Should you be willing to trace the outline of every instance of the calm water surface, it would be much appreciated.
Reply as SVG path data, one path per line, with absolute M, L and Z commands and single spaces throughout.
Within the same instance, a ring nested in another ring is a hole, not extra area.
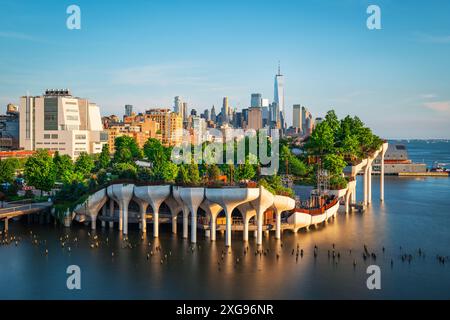
M 142 239 L 136 227 L 131 229 L 129 237 L 134 248 L 125 248 L 118 230 L 98 229 L 99 248 L 91 248 L 93 233 L 90 237 L 88 227 L 76 226 L 68 229 L 50 224 L 27 224 L 26 220 L 10 224 L 10 234 L 23 239 L 18 244 L 0 245 L 0 299 L 232 299 L 342 299 L 425 298 L 450 299 L 450 259 L 445 265 L 438 263 L 435 255 L 450 256 L 450 178 L 386 178 L 386 202 L 380 204 L 378 178 L 374 177 L 372 207 L 363 214 L 341 214 L 333 221 L 317 230 L 284 233 L 282 242 L 276 241 L 272 234 L 264 239 L 263 247 L 270 250 L 267 255 L 255 256 L 256 244 L 252 236 L 248 245 L 250 250 L 245 256 L 241 233 L 234 233 L 230 253 L 221 254 L 225 250 L 223 234 L 218 233 L 218 242 L 212 243 L 199 234 L 199 243 L 193 250 L 189 242 L 171 234 L 169 225 L 163 226 L 158 240 L 153 239 L 150 226 L 147 238 Z M 66 267 L 73 264 L 80 266 L 82 275 L 81 291 L 69 291 L 66 287 Z M 366 288 L 366 267 L 375 263 L 381 267 L 381 291 L 371 291 Z M 364 244 L 377 255 L 376 260 L 361 258 Z M 298 259 L 291 253 L 298 245 L 305 251 L 304 256 Z M 328 258 L 328 252 L 334 243 L 340 258 Z M 37 235 L 42 244 L 32 245 L 30 231 Z M 401 259 L 402 254 L 410 254 L 414 257 L 410 263 Z M 58 238 L 70 235 L 63 249 Z M 319 247 L 317 259 L 312 255 L 315 244 Z M 448 155 L 450 144 L 442 143 L 439 150 L 446 147 Z M 419 248 L 426 253 L 421 257 L 418 252 Z M 155 251 L 155 246 L 161 246 L 161 252 Z M 147 253 L 155 253 L 147 260 Z M 47 247 L 49 251 L 48 257 L 44 252 Z M 358 200 L 362 197 L 359 189 Z M 358 264 L 353 267 L 354 259 Z

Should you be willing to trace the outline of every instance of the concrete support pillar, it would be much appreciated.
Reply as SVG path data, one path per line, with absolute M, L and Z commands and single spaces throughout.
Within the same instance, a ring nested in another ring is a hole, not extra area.
M 282 212 L 287 211 L 293 210 L 295 207 L 295 200 L 289 197 L 277 195 L 273 197 L 273 207 L 275 208 L 276 220 L 276 239 L 281 239 L 281 216 Z
M 173 234 L 177 234 L 177 215 L 175 214 L 176 215 L 172 215 L 171 218 L 172 228 L 172 232 Z
M 102 216 L 104 219 L 107 215 L 107 205 L 105 204 L 102 208 Z M 106 227 L 106 223 L 105 220 L 102 220 L 101 223 L 102 228 L 105 228 Z
M 225 244 L 227 247 L 231 246 L 231 237 L 232 221 L 231 212 L 226 212 L 229 210 L 225 210 L 226 218 L 226 236 L 225 234 L 226 239 Z
M 349 212 L 350 204 L 352 192 L 352 190 L 348 189 L 346 194 L 345 197 L 345 213 L 348 214 Z
M 125 204 L 123 210 L 123 234 L 127 235 L 128 233 L 128 204 Z
M 249 222 L 250 218 L 246 217 L 243 220 L 244 224 L 243 233 L 243 241 L 247 242 L 248 241 L 249 233 Z
M 210 240 L 212 241 L 216 241 L 216 216 L 212 217 L 211 216 L 210 223 Z
M 380 177 L 380 201 L 384 201 L 384 181 L 385 167 L 384 162 L 385 154 L 385 150 L 383 147 L 383 151 L 381 153 L 381 160 Z
M 183 238 L 187 239 L 188 237 L 188 220 L 189 210 L 187 208 L 183 208 Z
M 156 209 L 153 214 L 153 232 L 154 238 L 158 238 L 159 236 L 159 207 L 157 211 Z
M 197 241 L 197 213 L 195 209 L 194 212 L 191 213 L 191 243 L 196 243 Z
M 262 238 L 263 220 L 263 213 L 265 212 L 261 212 L 259 209 L 260 212 L 257 213 L 258 217 L 257 224 L 257 245 L 262 245 Z
M 109 227 L 112 228 L 114 227 L 114 220 L 113 222 L 114 216 L 114 200 L 110 198 L 109 203 L 109 213 L 110 219 L 111 219 L 109 223 Z
M 275 238 L 277 239 L 281 239 L 281 212 L 278 212 L 276 209 L 276 231 Z
M 211 202 L 219 204 L 223 209 L 225 213 L 226 219 L 226 227 L 225 244 L 227 247 L 231 246 L 232 213 L 235 208 L 244 203 L 249 202 L 255 199 L 259 196 L 259 189 L 255 188 L 224 188 L 220 189 L 208 188 L 206 190 L 206 198 Z
M 97 215 L 91 215 L 91 228 L 92 230 L 96 230 L 96 225 Z
M 222 207 L 218 204 L 217 203 L 213 203 L 207 199 L 205 198 L 200 207 L 208 214 L 210 221 L 210 238 L 211 242 L 216 240 L 216 221 L 218 214 L 222 211 Z
M 368 169 L 368 165 L 367 165 L 364 171 L 363 182 L 363 191 L 364 195 L 363 200 L 364 205 L 367 205 L 368 203 Z
M 119 231 L 122 231 L 123 229 L 123 208 L 122 204 L 119 203 Z
M 368 204 L 371 204 L 372 202 L 372 165 L 369 165 L 368 176 Z
M 140 211 L 141 222 L 140 224 L 142 232 L 145 233 L 147 232 L 146 216 L 146 212 L 148 207 L 148 203 L 142 201 L 139 203 Z
M 137 187 L 134 189 L 134 193 L 135 197 L 140 199 L 150 204 L 152 208 L 153 212 L 153 235 L 155 238 L 159 237 L 159 210 L 161 205 L 167 198 L 170 194 L 171 187 L 168 185 L 162 185 L 160 186 L 149 186 Z
M 9 220 L 7 217 L 4 221 L 4 232 L 7 233 L 8 233 L 9 227 Z

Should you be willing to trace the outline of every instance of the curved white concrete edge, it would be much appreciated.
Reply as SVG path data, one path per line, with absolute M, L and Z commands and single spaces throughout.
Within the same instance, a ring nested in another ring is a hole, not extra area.
M 205 188 L 186 188 L 182 187 L 184 188 L 180 188 L 180 195 L 181 199 L 188 207 L 191 214 L 191 242 L 196 244 L 197 240 L 197 211 L 203 201 L 205 193 Z
M 260 185 L 259 192 L 259 196 L 254 200 L 250 202 L 252 206 L 256 211 L 257 215 L 257 244 L 262 246 L 262 235 L 263 219 L 263 215 L 266 210 L 273 205 L 275 196 L 263 187 Z
M 159 186 L 143 186 L 134 188 L 134 195 L 138 198 L 150 204 L 153 210 L 153 234 L 155 238 L 159 236 L 159 210 L 161 205 L 167 198 L 170 194 L 170 185 L 161 185 Z
M 231 246 L 231 215 L 233 210 L 238 206 L 243 203 L 252 201 L 258 198 L 260 189 L 256 188 L 223 188 L 217 189 L 211 188 L 207 188 L 205 194 L 206 198 L 210 201 L 218 204 L 222 207 L 225 212 L 226 218 L 226 246 Z

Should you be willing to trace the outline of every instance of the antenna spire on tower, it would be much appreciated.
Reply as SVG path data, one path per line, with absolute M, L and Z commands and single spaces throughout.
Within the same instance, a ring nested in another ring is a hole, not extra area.
M 278 75 L 281 75 L 280 68 L 281 70 L 280 65 L 280 59 L 278 62 Z

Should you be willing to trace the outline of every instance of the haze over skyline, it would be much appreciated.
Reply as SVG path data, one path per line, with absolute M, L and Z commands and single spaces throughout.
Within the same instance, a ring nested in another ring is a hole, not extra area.
M 103 114 L 123 114 L 125 104 L 132 104 L 137 112 L 154 107 L 172 107 L 174 96 L 180 96 L 193 108 L 201 111 L 214 105 L 220 110 L 223 96 L 227 96 L 232 107 L 242 108 L 249 107 L 251 93 L 260 93 L 272 102 L 274 81 L 279 59 L 285 80 L 285 111 L 288 125 L 292 125 L 292 104 L 300 104 L 308 107 L 316 118 L 334 107 L 338 116 L 357 115 L 377 134 L 385 138 L 450 138 L 450 18 L 450 2 L 436 1 L 411 1 L 407 4 L 397 1 L 380 0 L 375 2 L 362 0 L 330 1 L 230 1 L 219 3 L 215 1 L 74 1 L 28 1 L 0 0 L 0 105 L 2 114 L 8 102 L 18 104 L 19 97 L 26 94 L 39 95 L 47 88 L 70 88 L 74 95 L 88 98 L 99 105 Z M 382 31 L 366 29 L 367 7 L 370 3 L 380 5 L 382 15 Z M 81 30 L 67 30 L 66 25 L 66 9 L 71 3 L 81 7 Z

